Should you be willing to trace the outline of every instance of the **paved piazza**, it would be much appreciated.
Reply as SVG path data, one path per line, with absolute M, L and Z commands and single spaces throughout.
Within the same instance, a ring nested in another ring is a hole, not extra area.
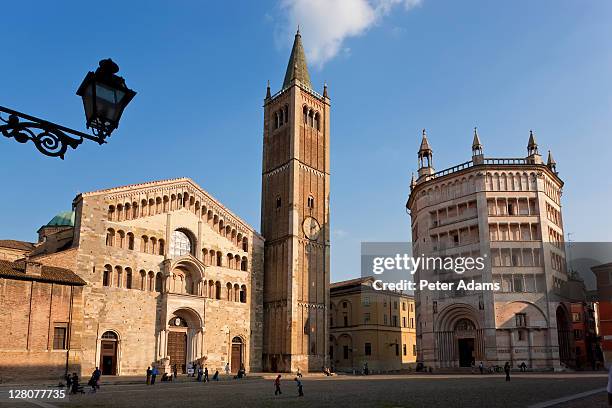
M 527 407 L 534 405 L 538 407 L 552 406 L 565 408 L 574 407 L 604 407 L 606 400 L 604 391 L 555 405 L 544 404 L 549 401 L 603 388 L 607 383 L 606 374 L 526 374 L 514 375 L 510 383 L 505 382 L 503 375 L 409 375 L 401 376 L 378 375 L 365 377 L 343 376 L 331 378 L 312 377 L 303 379 L 305 396 L 298 399 L 295 383 L 287 378 L 282 384 L 283 395 L 274 397 L 272 379 L 251 379 L 240 381 L 222 381 L 208 384 L 191 382 L 161 383 L 151 386 L 140 384 L 103 384 L 99 393 L 73 396 L 67 401 L 39 401 L 35 404 L 23 401 L 18 402 L 5 400 L 9 385 L 0 385 L 1 407 L 33 407 L 38 406 L 46 408 L 61 407 L 179 407 L 183 408 L 208 406 L 221 407 L 229 406 L 238 407 L 248 406 L 335 407 L 341 406 L 364 407 Z

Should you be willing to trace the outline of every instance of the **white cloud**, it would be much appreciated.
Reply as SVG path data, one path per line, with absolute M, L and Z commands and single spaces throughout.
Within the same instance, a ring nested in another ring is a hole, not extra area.
M 347 38 L 361 35 L 387 15 L 398 5 L 402 5 L 408 10 L 419 5 L 423 0 L 281 0 L 281 11 L 286 13 L 285 26 L 276 33 L 284 39 L 281 43 L 291 40 L 298 24 L 305 38 L 304 43 L 309 63 L 321 67 L 328 61 L 348 47 L 343 47 L 343 43 Z

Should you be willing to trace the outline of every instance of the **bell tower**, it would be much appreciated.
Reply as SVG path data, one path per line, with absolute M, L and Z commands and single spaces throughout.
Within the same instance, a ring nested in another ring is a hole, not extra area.
M 330 281 L 329 244 L 329 122 L 330 102 L 325 85 L 322 96 L 312 89 L 299 29 L 295 39 L 281 90 L 272 96 L 268 85 L 264 106 L 261 230 L 265 240 L 264 277 L 264 321 L 263 366 L 266 371 L 279 372 L 320 370 L 323 365 L 327 366 L 329 285 Z

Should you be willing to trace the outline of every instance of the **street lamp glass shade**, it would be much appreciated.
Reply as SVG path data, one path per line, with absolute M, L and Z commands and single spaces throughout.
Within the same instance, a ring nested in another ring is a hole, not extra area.
M 76 93 L 82 97 L 84 106 L 87 124 L 87 128 L 92 128 L 94 132 L 103 137 L 110 135 L 113 130 L 117 128 L 124 109 L 134 96 L 135 92 L 126 87 L 124 79 L 114 74 L 119 70 L 117 66 L 109 60 L 103 60 L 96 72 L 89 72 Z M 114 65 L 115 69 L 111 69 Z

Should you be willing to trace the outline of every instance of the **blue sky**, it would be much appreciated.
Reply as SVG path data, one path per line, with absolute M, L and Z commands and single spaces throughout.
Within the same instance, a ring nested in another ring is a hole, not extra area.
M 311 0 L 245 1 L 231 2 L 105 2 L 103 7 L 79 2 L 14 2 L 4 5 L 0 34 L 2 38 L 0 104 L 79 129 L 84 129 L 82 104 L 74 92 L 87 71 L 96 67 L 98 59 L 112 57 L 119 65 L 128 85 L 138 91 L 118 130 L 103 148 L 89 142 L 68 153 L 65 161 L 43 157 L 32 147 L 0 137 L 0 170 L 3 194 L 0 203 L 0 238 L 35 240 L 35 231 L 58 212 L 68 209 L 77 192 L 187 175 L 259 230 L 261 175 L 262 103 L 268 78 L 275 93 L 281 85 L 296 23 L 300 21 L 313 84 L 319 91 L 327 81 L 332 102 L 331 133 L 332 281 L 358 276 L 360 241 L 401 241 L 410 239 L 409 218 L 404 209 L 422 128 L 427 128 L 437 170 L 469 160 L 472 128 L 477 125 L 487 156 L 524 157 L 529 129 L 534 129 L 542 152 L 552 149 L 565 185 L 563 200 L 565 229 L 578 241 L 612 241 L 612 219 L 609 215 L 612 185 L 607 166 L 612 156 L 612 3 L 607 1 L 519 1 Z

